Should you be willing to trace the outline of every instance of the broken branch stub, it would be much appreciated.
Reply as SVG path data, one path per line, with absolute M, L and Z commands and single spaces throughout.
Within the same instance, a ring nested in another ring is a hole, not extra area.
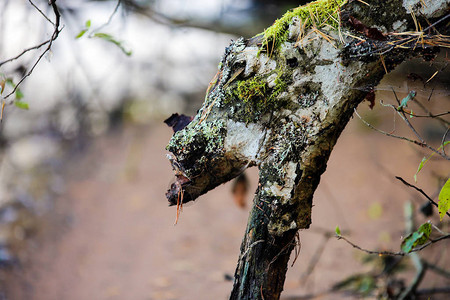
M 330 153 L 356 107 L 364 98 L 367 93 L 353 87 L 377 84 L 384 74 L 407 57 L 428 47 L 427 43 L 396 47 L 397 37 L 384 30 L 382 38 L 371 40 L 367 30 L 355 30 L 348 22 L 357 20 L 367 28 L 377 27 L 391 31 L 398 19 L 406 30 L 414 30 L 413 24 L 406 20 L 410 14 L 400 1 L 388 1 L 368 7 L 359 1 L 322 0 L 311 4 L 317 9 L 329 9 L 314 19 L 314 10 L 307 6 L 290 11 L 263 34 L 248 40 L 241 38 L 233 42 L 226 48 L 217 73 L 208 89 L 204 104 L 192 121 L 183 129 L 174 134 L 167 147 L 172 154 L 168 156 L 178 178 L 166 194 L 170 204 L 175 205 L 180 201 L 189 202 L 219 185 L 237 176 L 248 167 L 255 166 L 259 167 L 259 183 L 242 246 L 231 299 L 272 299 L 277 299 L 282 289 L 289 255 L 294 245 L 295 232 L 310 226 L 313 194 L 325 169 Z M 445 0 L 431 16 L 441 16 L 438 11 L 449 7 Z M 314 21 L 305 22 L 304 15 L 305 9 L 310 10 Z M 380 62 L 378 50 L 385 51 L 384 65 Z M 421 11 L 416 3 L 412 10 Z M 427 33 L 427 37 L 429 42 L 433 36 Z M 342 23 L 336 26 L 337 18 Z M 396 10 L 388 11 L 389 6 Z

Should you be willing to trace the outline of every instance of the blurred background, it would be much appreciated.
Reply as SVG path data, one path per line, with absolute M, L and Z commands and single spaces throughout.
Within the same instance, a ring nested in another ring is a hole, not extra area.
M 193 116 L 202 104 L 206 88 L 217 70 L 218 63 L 225 47 L 240 35 L 249 38 L 262 31 L 287 10 L 307 1 L 235 0 L 132 0 L 110 1 L 58 0 L 63 29 L 52 47 L 20 87 L 19 100 L 28 104 L 29 110 L 6 104 L 0 129 L 0 299 L 227 299 L 258 175 L 256 169 L 249 170 L 244 205 L 239 201 L 231 182 L 203 196 L 192 205 L 185 206 L 177 225 L 173 226 L 177 209 L 168 206 L 164 194 L 173 177 L 164 149 L 173 132 L 162 121 L 175 112 Z M 289 269 L 283 297 L 291 299 L 322 293 L 354 273 L 374 272 L 387 264 L 381 258 L 373 260 L 332 236 L 336 225 L 353 241 L 364 248 L 397 251 L 405 229 L 403 211 L 405 203 L 413 202 L 418 224 L 428 220 L 438 223 L 437 211 L 423 214 L 424 199 L 395 180 L 395 174 L 411 182 L 420 162 L 430 152 L 371 131 L 356 116 L 347 127 L 335 148 L 314 200 L 313 223 L 310 230 L 301 232 L 301 252 L 295 264 Z M 358 109 L 363 118 L 380 129 L 411 137 L 411 132 L 393 112 L 378 102 L 396 103 L 392 89 L 403 99 L 412 89 L 417 90 L 417 101 L 434 113 L 449 111 L 450 87 L 447 52 L 443 50 L 433 62 L 425 62 L 418 59 L 401 65 L 376 88 L 376 105 L 372 111 L 364 101 Z M 0 0 L 0 62 L 15 56 L 25 49 L 50 38 L 54 28 L 28 0 Z M 434 157 L 418 175 L 418 185 L 437 200 L 437 194 L 448 176 L 448 163 Z M 41 48 L 0 66 L 0 75 L 16 84 L 31 67 L 43 49 Z M 437 148 L 442 142 L 448 124 L 434 120 L 414 118 L 414 122 L 427 141 Z M 376 284 L 368 280 L 337 295 L 321 295 L 322 299 L 352 298 L 372 294 Z M 439 251 L 427 250 L 426 257 L 436 265 L 449 266 L 448 241 Z M 407 285 L 416 272 L 406 259 L 396 280 Z M 431 274 L 424 279 L 423 287 L 450 285 L 449 277 Z M 50 20 L 55 18 L 46 0 L 33 2 Z M 421 107 L 412 102 L 413 112 Z M 110 39 L 99 37 L 98 33 L 107 34 Z M 87 33 L 76 38 L 83 29 Z

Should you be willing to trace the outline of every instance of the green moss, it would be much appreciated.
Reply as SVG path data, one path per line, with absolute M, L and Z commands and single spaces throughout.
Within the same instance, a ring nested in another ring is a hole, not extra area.
M 286 41 L 289 33 L 288 28 L 294 17 L 298 17 L 302 21 L 302 25 L 305 30 L 314 26 L 320 28 L 326 25 L 329 25 L 335 28 L 339 26 L 339 8 L 348 1 L 346 0 L 319 0 L 291 10 L 286 13 L 280 18 L 276 20 L 272 26 L 268 28 L 262 33 L 264 36 L 261 50 L 264 51 L 271 53 L 270 54 Z
M 270 88 L 268 86 L 266 77 L 257 75 L 248 79 L 236 82 L 235 84 L 228 89 L 228 97 L 225 98 L 225 103 L 230 103 L 233 101 L 237 101 L 238 111 L 233 114 L 236 117 L 246 122 L 257 121 L 266 113 L 278 107 L 279 101 L 278 97 L 287 87 L 287 83 L 282 78 L 282 73 L 280 69 L 275 80 L 275 86 Z
M 267 85 L 264 78 L 256 76 L 246 80 L 239 81 L 234 92 L 235 96 L 236 96 L 245 103 L 254 102 L 259 102 L 263 98 L 265 98 L 267 87 Z
M 283 73 L 281 69 L 279 69 L 277 78 L 275 80 L 275 86 L 272 93 L 270 97 L 274 100 L 284 91 L 285 91 L 287 87 L 287 83 L 283 80 L 282 75 L 283 77 Z

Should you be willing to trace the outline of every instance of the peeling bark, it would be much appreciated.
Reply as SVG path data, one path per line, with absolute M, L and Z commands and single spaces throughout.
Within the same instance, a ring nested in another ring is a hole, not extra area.
M 297 230 L 310 227 L 313 195 L 335 143 L 352 115 L 353 111 L 364 98 L 367 93 L 353 87 L 370 85 L 375 86 L 385 74 L 385 68 L 380 62 L 379 51 L 384 51 L 384 62 L 388 72 L 411 55 L 419 55 L 424 51 L 433 53 L 437 48 L 424 45 L 403 49 L 392 47 L 393 37 L 386 35 L 386 40 L 372 40 L 362 32 L 357 32 L 348 22 L 350 16 L 359 20 L 368 28 L 376 28 L 384 34 L 400 28 L 407 30 L 415 29 L 410 13 L 412 8 L 419 22 L 425 25 L 424 16 L 432 23 L 448 11 L 449 1 L 433 1 L 434 9 L 422 8 L 420 1 L 392 0 L 383 2 L 375 1 L 368 6 L 358 1 L 351 1 L 340 8 L 341 27 L 337 30 L 321 28 L 321 33 L 310 28 L 302 36 L 308 35 L 309 42 L 297 43 L 298 36 L 303 32 L 301 16 L 293 16 L 281 28 L 285 40 L 276 48 L 277 42 L 261 35 L 249 40 L 239 39 L 226 48 L 216 76 L 210 84 L 203 106 L 190 124 L 174 134 L 166 149 L 173 153 L 169 158 L 178 178 L 166 195 L 171 205 L 188 202 L 240 174 L 247 167 L 255 166 L 259 167 L 259 183 L 241 249 L 230 299 L 278 299 L 283 288 L 288 262 Z M 448 19 L 440 24 L 442 31 L 448 31 Z

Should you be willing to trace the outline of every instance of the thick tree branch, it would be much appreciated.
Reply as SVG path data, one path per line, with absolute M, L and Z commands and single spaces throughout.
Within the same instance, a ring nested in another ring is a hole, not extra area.
M 259 167 L 259 182 L 242 245 L 230 299 L 278 299 L 283 288 L 287 265 L 298 230 L 309 228 L 311 221 L 312 199 L 335 143 L 358 105 L 367 94 L 354 86 L 377 85 L 384 74 L 409 57 L 421 55 L 433 56 L 438 47 L 449 44 L 443 35 L 448 31 L 447 21 L 441 21 L 449 6 L 448 1 L 440 0 L 431 8 L 422 7 L 420 1 L 369 1 L 369 6 L 359 1 L 321 0 L 288 12 L 262 34 L 249 40 L 239 39 L 226 48 L 217 74 L 210 84 L 203 106 L 190 124 L 174 134 L 167 147 L 172 154 L 168 155 L 177 177 L 166 195 L 171 206 L 194 200 L 203 194 L 238 175 L 247 167 L 255 166 Z M 426 18 L 442 33 L 422 32 L 419 24 L 426 24 Z M 384 52 L 384 64 L 379 61 L 380 52 Z M 404 35 L 394 34 L 400 27 Z

